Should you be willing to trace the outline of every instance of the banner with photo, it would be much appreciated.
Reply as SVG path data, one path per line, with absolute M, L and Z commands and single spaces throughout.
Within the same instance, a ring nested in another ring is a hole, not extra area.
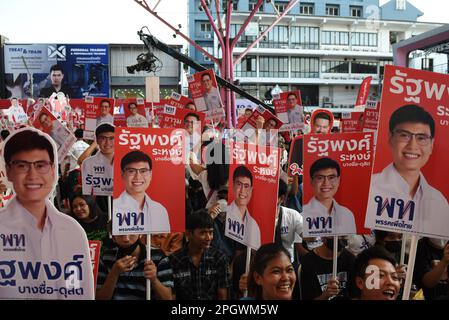
M 303 137 L 302 135 L 295 137 L 292 142 L 290 148 L 289 158 L 288 163 L 288 172 L 287 172 L 289 176 L 303 176 Z
M 95 131 L 98 125 L 103 123 L 107 123 L 114 124 L 113 112 L 115 103 L 114 99 L 108 98 L 104 98 L 92 97 L 90 96 L 85 98 L 84 115 L 84 132 L 83 139 L 95 140 Z
M 342 113 L 341 124 L 341 129 L 343 133 L 362 132 L 363 128 L 364 118 L 364 112 L 357 112 L 353 111 L 355 112 L 346 112 Z
M 295 91 L 284 92 L 277 94 L 273 95 L 273 103 L 275 110 L 276 115 L 283 123 L 279 132 L 290 131 L 304 130 L 304 117 L 303 108 L 299 89 Z

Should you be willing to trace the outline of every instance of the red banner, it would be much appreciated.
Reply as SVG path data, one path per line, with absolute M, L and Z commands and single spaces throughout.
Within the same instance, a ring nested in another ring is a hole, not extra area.
M 93 140 L 95 139 L 95 131 L 98 125 L 103 123 L 107 123 L 114 124 L 114 120 L 113 115 L 115 102 L 114 99 L 109 98 L 93 97 L 89 96 L 85 98 L 84 113 L 84 134 L 83 138 Z
M 378 127 L 379 117 L 380 102 L 374 101 L 368 101 L 364 112 L 364 116 L 363 131 L 368 132 L 377 132 Z
M 304 117 L 300 91 L 299 90 L 295 91 L 292 91 L 280 93 L 273 96 L 273 103 L 275 110 L 276 115 L 283 123 L 280 129 L 281 132 L 285 131 L 298 130 L 302 130 L 304 127 Z
M 372 76 L 368 76 L 370 77 L 366 77 L 361 84 L 358 94 L 355 106 L 365 106 L 369 96 L 370 89 L 372 78 Z
M 324 109 L 317 109 L 312 113 L 310 123 L 311 130 L 310 133 L 330 133 L 333 126 L 334 120 L 334 116 L 332 112 L 328 110 Z M 330 120 L 328 120 L 324 119 L 323 117 L 325 117 Z
M 347 113 L 342 113 L 341 124 L 342 132 L 344 133 L 361 132 L 363 128 L 364 118 L 364 112 L 349 112 Z
M 88 240 L 90 255 L 92 265 L 92 269 L 94 277 L 94 288 L 96 288 L 98 272 L 100 255 L 101 243 L 101 241 L 95 240 Z

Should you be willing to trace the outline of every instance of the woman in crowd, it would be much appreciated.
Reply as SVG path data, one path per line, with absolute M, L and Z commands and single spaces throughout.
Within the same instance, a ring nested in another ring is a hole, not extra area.
M 85 231 L 89 240 L 102 240 L 107 237 L 107 233 L 106 229 L 107 223 L 107 215 L 101 211 L 96 203 L 94 197 L 80 194 L 75 194 L 77 195 L 72 196 L 70 200 L 71 216 L 77 220 Z

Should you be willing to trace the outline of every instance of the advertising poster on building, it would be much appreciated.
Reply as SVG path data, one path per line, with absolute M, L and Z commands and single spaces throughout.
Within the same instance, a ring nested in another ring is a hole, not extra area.
M 220 122 L 224 120 L 225 114 L 224 106 L 222 102 L 215 75 L 213 70 L 207 70 L 187 76 L 189 90 L 196 106 L 197 111 L 205 112 L 206 116 L 206 119 L 214 123 Z
M 107 123 L 114 124 L 114 119 L 113 114 L 115 102 L 114 99 L 109 98 L 95 97 L 89 96 L 85 98 L 84 113 L 84 124 L 85 126 L 83 139 L 95 140 L 95 131 L 98 125 L 103 123 Z
M 238 242 L 257 250 L 262 244 L 274 242 L 275 219 L 279 178 L 279 148 L 268 148 L 264 146 L 258 146 L 253 144 L 235 143 L 231 144 L 231 163 L 229 173 L 228 207 L 226 212 L 225 231 L 226 236 Z
M 70 98 L 82 98 L 89 96 L 108 97 L 109 93 L 109 46 L 104 44 L 6 44 L 4 48 L 5 61 L 4 62 L 7 97 L 15 96 L 19 98 L 34 97 L 43 97 L 48 98 L 57 88 Z M 51 68 L 56 65 L 58 66 L 52 76 Z M 28 75 L 28 70 L 32 71 L 32 83 Z
M 364 112 L 344 112 L 342 113 L 341 124 L 341 128 L 343 133 L 345 133 L 362 132 L 363 128 L 364 118 Z
M 32 126 L 48 134 L 56 144 L 57 148 L 58 159 L 61 161 L 69 151 L 72 146 L 76 141 L 76 137 L 44 106 L 37 115 L 36 113 Z
M 295 91 L 284 92 L 273 95 L 273 103 L 275 110 L 276 115 L 283 123 L 280 129 L 279 128 L 280 132 L 298 130 L 304 130 L 304 117 L 302 104 L 301 99 L 300 91 L 299 90 Z
M 116 132 L 115 147 L 114 173 L 116 178 L 114 183 L 113 208 L 112 218 L 114 235 L 127 234 L 138 234 L 183 232 L 185 228 L 185 183 L 178 183 L 185 180 L 184 145 L 184 130 L 143 128 L 118 128 Z
M 373 133 L 341 133 L 339 134 L 313 134 L 304 136 L 304 170 L 303 183 L 304 195 L 303 199 L 304 235 L 313 237 L 320 236 L 363 234 L 368 232 L 363 228 L 373 162 Z
M 298 136 L 292 141 L 290 149 L 288 165 L 288 175 L 291 176 L 303 176 L 303 136 L 301 135 L 302 136 Z
M 391 66 L 386 66 L 385 71 L 374 168 L 366 219 L 366 227 L 397 232 L 403 232 L 436 238 L 449 238 L 449 207 L 448 203 L 449 187 L 447 183 L 449 156 L 449 146 L 446 141 L 449 131 L 449 75 Z

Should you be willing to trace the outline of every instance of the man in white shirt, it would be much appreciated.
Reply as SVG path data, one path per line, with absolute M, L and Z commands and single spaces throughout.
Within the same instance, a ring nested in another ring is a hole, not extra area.
M 50 136 L 55 142 L 58 148 L 59 149 L 64 143 L 67 138 L 69 131 L 64 128 L 60 122 L 56 119 L 52 121 L 49 115 L 43 112 L 39 116 L 39 121 L 42 127 L 45 131 L 47 131 Z
M 71 217 L 58 211 L 48 199 L 56 183 L 57 175 L 57 159 L 55 147 L 48 136 L 35 129 L 26 128 L 16 132 L 6 140 L 4 154 L 8 179 L 13 185 L 15 196 L 0 213 L 0 234 L 2 235 L 0 245 L 0 265 L 3 265 L 0 280 L 0 299 L 94 299 L 93 274 L 87 237 L 80 225 Z
M 298 98 L 295 93 L 290 93 L 287 98 L 287 102 L 288 108 L 287 112 L 289 124 L 297 124 L 303 126 L 304 124 L 304 117 L 302 107 L 296 102 L 298 102 Z
M 118 198 L 113 200 L 113 234 L 150 233 L 170 233 L 170 225 L 168 213 L 165 207 L 161 204 L 151 199 L 146 193 L 152 178 L 152 161 L 150 157 L 141 151 L 131 151 L 123 157 L 120 164 L 121 172 L 121 178 L 125 186 L 125 190 Z M 133 217 L 130 224 L 126 223 L 126 219 L 130 216 Z
M 148 128 L 148 120 L 143 116 L 139 114 L 138 113 L 138 108 L 136 103 L 134 102 L 129 102 L 128 107 L 129 111 L 130 109 L 131 115 L 127 117 L 126 121 L 127 123 L 127 127 L 141 127 Z
M 233 176 L 233 188 L 234 200 L 228 207 L 226 215 L 225 235 L 237 241 L 257 250 L 261 244 L 261 236 L 258 224 L 250 214 L 247 207 L 251 199 L 252 191 L 252 182 L 253 178 L 249 169 L 242 165 L 235 169 Z
M 357 232 L 353 213 L 347 208 L 339 204 L 335 201 L 334 196 L 338 191 L 340 180 L 340 166 L 335 160 L 328 158 L 320 158 L 314 162 L 310 168 L 310 177 L 314 193 L 314 197 L 304 206 L 303 212 L 305 221 L 304 232 L 304 236 L 331 235 L 345 235 L 354 234 Z
M 186 154 L 185 152 L 188 161 L 190 153 L 191 152 L 195 153 L 196 159 L 201 159 L 201 127 L 200 118 L 197 114 L 193 113 L 188 113 L 184 118 L 184 128 L 187 133 L 185 137 L 186 141 L 185 145 L 186 147 Z
M 99 152 L 83 161 L 81 170 L 82 176 L 82 191 L 84 195 L 91 195 L 112 196 L 113 190 L 113 168 L 114 146 L 114 126 L 108 123 L 104 123 L 97 127 L 95 134 L 97 144 L 99 148 Z
M 215 109 L 223 108 L 218 88 L 217 88 L 212 85 L 212 81 L 211 77 L 208 73 L 204 73 L 201 78 L 201 82 L 203 86 L 205 91 L 204 93 L 204 97 L 208 112 L 209 111 Z
M 393 162 L 384 168 L 382 172 L 374 175 L 372 179 L 367 211 L 366 222 L 366 227 L 390 231 L 403 231 L 420 234 L 431 237 L 449 238 L 449 206 L 447 200 L 443 194 L 429 184 L 421 171 L 428 161 L 433 151 L 435 132 L 435 123 L 430 113 L 420 106 L 412 105 L 406 105 L 399 108 L 392 113 L 389 123 L 389 145 L 392 152 Z M 391 205 L 394 198 L 395 204 Z
M 103 99 L 100 103 L 100 114 L 96 119 L 96 127 L 101 124 L 104 123 L 108 123 L 113 124 L 114 122 L 113 116 L 110 112 L 111 108 L 109 100 L 105 99 Z

